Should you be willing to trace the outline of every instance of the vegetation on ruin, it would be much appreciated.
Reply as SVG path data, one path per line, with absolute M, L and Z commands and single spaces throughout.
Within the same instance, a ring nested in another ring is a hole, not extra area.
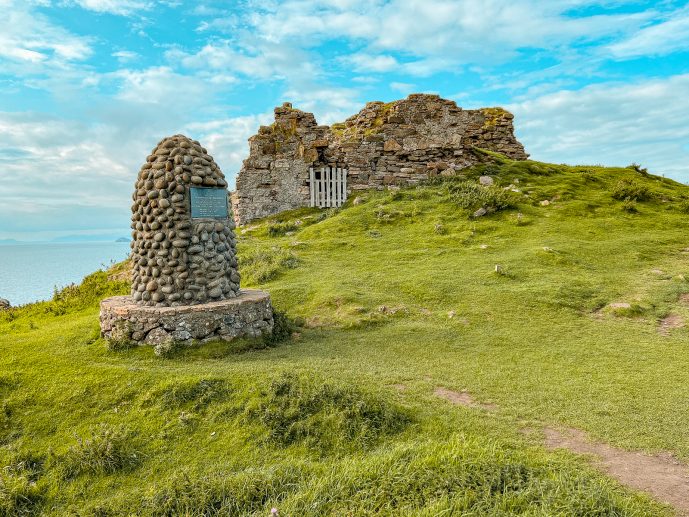
M 480 111 L 485 117 L 484 128 L 492 128 L 496 126 L 498 121 L 502 119 L 508 112 L 504 109 L 500 107 L 488 107 L 484 108 L 481 108 Z
M 182 350 L 166 358 L 155 357 L 150 347 L 110 352 L 98 337 L 98 299 L 128 290 L 121 271 L 93 273 L 83 284 L 57 292 L 53 301 L 29 305 L 0 314 L 0 515 L 269 515 L 272 507 L 282 515 L 671 515 L 673 511 L 603 475 L 580 456 L 543 448 L 544 427 L 573 427 L 616 447 L 668 453 L 689 462 L 687 328 L 662 326 L 669 314 L 689 322 L 689 187 L 645 172 L 640 167 L 610 168 L 511 161 L 489 152 L 490 162 L 417 188 L 355 194 L 341 210 L 302 209 L 254 223 L 239 234 L 239 250 L 244 286 L 268 289 L 280 316 L 281 342 L 218 343 Z M 484 407 L 457 406 L 433 394 L 438 387 L 470 393 Z M 492 175 L 496 184 L 483 192 L 476 184 L 480 175 Z M 482 217 L 471 217 L 479 205 L 497 211 Z

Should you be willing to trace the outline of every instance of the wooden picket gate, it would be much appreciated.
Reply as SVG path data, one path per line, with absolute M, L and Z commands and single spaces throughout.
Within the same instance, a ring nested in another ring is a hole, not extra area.
M 323 208 L 330 207 L 339 207 L 347 200 L 347 169 L 329 166 L 327 167 L 321 167 L 319 172 L 312 167 L 309 170 L 310 196 L 310 206 Z

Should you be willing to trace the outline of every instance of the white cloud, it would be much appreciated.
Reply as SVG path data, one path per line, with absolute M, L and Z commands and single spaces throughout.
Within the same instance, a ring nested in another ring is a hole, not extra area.
M 36 70 L 32 65 L 39 64 L 50 67 L 60 67 L 72 61 L 82 60 L 90 56 L 92 52 L 88 38 L 76 36 L 49 21 L 45 16 L 30 10 L 30 5 L 22 2 L 9 1 L 4 3 L 3 10 L 5 18 L 0 36 L 0 56 L 12 61 L 18 62 L 20 66 L 24 64 L 29 67 L 25 69 L 16 66 L 11 69 L 18 73 Z
M 232 190 L 234 186 L 234 181 L 244 159 L 248 157 L 248 138 L 257 132 L 259 126 L 271 124 L 273 120 L 273 113 L 266 113 L 258 115 L 251 115 L 215 120 L 208 122 L 196 122 L 185 125 L 185 132 L 202 142 L 209 152 L 220 166 L 228 181 Z
M 347 56 L 343 62 L 353 65 L 354 69 L 359 72 L 387 72 L 399 67 L 399 64 L 394 57 L 387 55 L 372 55 L 365 53 L 358 53 Z
M 285 45 L 262 41 L 252 41 L 248 39 L 239 45 L 229 41 L 219 41 L 207 44 L 200 50 L 192 55 L 175 49 L 167 53 L 168 60 L 180 63 L 187 68 L 199 70 L 218 70 L 234 72 L 248 77 L 269 80 L 290 77 L 316 77 L 320 72 L 313 57 L 302 50 Z
M 248 19 L 254 33 L 267 41 L 297 45 L 305 48 L 315 46 L 320 40 L 344 37 L 365 46 L 364 55 L 394 52 L 419 58 L 404 68 L 410 74 L 423 75 L 466 63 L 506 60 L 524 48 L 557 49 L 571 43 L 593 41 L 631 33 L 651 17 L 651 13 L 613 14 L 578 17 L 568 16 L 567 11 L 573 7 L 595 3 L 558 0 L 543 2 L 535 0 L 439 0 L 431 2 L 424 0 L 355 0 L 339 2 L 323 0 L 306 3 L 300 0 L 289 0 L 282 2 L 256 2 L 257 9 Z
M 393 90 L 398 92 L 404 95 L 408 95 L 416 90 L 416 86 L 414 84 L 399 82 L 391 82 L 389 86 Z
M 294 107 L 306 111 L 313 112 L 319 124 L 330 124 L 341 121 L 355 113 L 362 108 L 364 103 L 359 100 L 360 92 L 352 88 L 336 87 L 307 82 L 286 91 L 283 96 L 285 100 L 292 102 Z
M 666 20 L 660 23 L 647 26 L 622 41 L 610 45 L 609 49 L 614 56 L 621 58 L 629 58 L 643 56 L 657 56 L 666 55 L 678 51 L 689 51 L 689 7 L 676 12 Z
M 625 166 L 633 162 L 641 163 L 655 174 L 662 174 L 689 183 L 689 150 L 685 147 L 689 137 L 689 104 L 681 100 L 689 97 L 689 73 L 664 79 L 646 80 L 635 84 L 621 83 L 592 85 L 579 90 L 565 90 L 508 106 L 514 113 L 518 137 L 534 159 L 559 163 L 616 165 Z
M 124 16 L 128 16 L 137 11 L 149 9 L 153 6 L 153 2 L 141 0 L 72 0 L 70 3 L 76 4 L 84 9 L 102 13 L 106 13 Z
M 137 60 L 141 56 L 137 53 L 132 51 L 121 50 L 112 53 L 111 55 L 116 58 L 117 58 L 120 63 L 125 63 Z
M 187 122 L 181 122 L 179 113 L 173 112 L 170 117 L 160 117 L 158 108 L 115 101 L 110 112 L 101 112 L 99 122 L 67 120 L 36 113 L 0 113 L 0 200 L 0 233 L 19 232 L 52 231 L 101 228 L 126 229 L 129 224 L 130 197 L 139 168 L 151 150 L 162 137 L 177 133 L 183 133 L 201 142 L 214 157 L 231 184 L 248 152 L 248 139 L 261 125 L 272 122 L 272 113 L 224 118 L 205 122 L 189 122 L 194 116 L 187 113 Z
M 187 110 L 196 106 L 200 103 L 208 102 L 214 92 L 207 82 L 200 77 L 178 74 L 169 67 L 154 67 L 143 70 L 119 70 L 109 76 L 121 80 L 121 85 L 117 98 L 134 103 L 162 104 L 168 106 L 167 112 L 172 111 L 177 112 Z

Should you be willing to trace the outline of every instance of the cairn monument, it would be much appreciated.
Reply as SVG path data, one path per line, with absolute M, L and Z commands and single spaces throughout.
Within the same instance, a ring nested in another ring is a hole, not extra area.
M 230 340 L 239 337 L 256 337 L 273 332 L 273 314 L 269 294 L 261 291 L 241 289 L 236 252 L 235 224 L 230 209 L 227 183 L 222 172 L 213 159 L 199 143 L 182 135 L 175 135 L 161 141 L 147 158 L 139 173 L 134 189 L 131 221 L 132 237 L 130 258 L 132 271 L 131 294 L 102 300 L 100 318 L 102 336 L 109 340 L 127 341 L 136 344 L 160 345 L 219 339 Z

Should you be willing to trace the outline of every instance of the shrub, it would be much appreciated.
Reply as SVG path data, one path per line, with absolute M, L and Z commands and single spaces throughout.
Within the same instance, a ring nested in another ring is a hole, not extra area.
M 600 178 L 596 175 L 594 171 L 590 170 L 586 169 L 588 170 L 582 170 L 580 174 L 581 178 L 586 182 L 601 182 Z
M 637 202 L 630 199 L 625 199 L 622 204 L 622 210 L 629 213 L 638 213 Z
M 647 168 L 642 168 L 640 164 L 634 163 L 633 163 L 626 167 L 646 177 L 650 175 L 649 174 Z
M 63 476 L 68 479 L 84 474 L 109 474 L 136 466 L 140 459 L 140 453 L 135 450 L 132 445 L 133 434 L 120 427 L 114 428 L 104 424 L 92 431 L 88 438 L 77 437 L 77 443 L 69 448 L 67 452 L 59 459 L 59 468 Z
M 127 321 L 117 321 L 114 326 L 111 332 L 110 338 L 106 340 L 106 348 L 111 351 L 115 351 L 126 350 L 135 347 L 136 343 L 132 341 L 131 336 L 132 331 L 131 324 Z
M 166 358 L 170 358 L 175 356 L 190 345 L 183 342 L 172 339 L 167 339 L 159 343 L 154 346 L 154 354 L 159 357 Z
M 687 214 L 689 214 L 689 200 L 684 200 L 680 201 L 680 202 L 677 206 L 680 212 Z
M 311 378 L 301 377 L 291 374 L 285 374 L 272 382 L 261 395 L 261 400 L 257 407 L 248 409 L 248 416 L 264 425 L 271 441 L 284 445 L 300 443 L 323 452 L 349 446 L 364 447 L 371 445 L 383 436 L 400 432 L 412 419 L 402 408 L 351 387 L 340 387 Z
M 105 297 L 118 294 L 126 294 L 129 292 L 130 284 L 127 280 L 110 280 L 109 275 L 107 271 L 98 271 L 85 277 L 81 284 L 77 285 L 73 284 L 59 290 L 56 288 L 53 295 L 52 303 L 47 304 L 47 312 L 52 312 L 57 315 L 64 314 L 69 310 L 70 312 L 84 308 L 98 302 Z
M 292 223 L 275 223 L 268 226 L 268 235 L 271 237 L 276 237 L 283 236 L 290 232 L 296 231 L 299 227 Z
M 504 190 L 495 186 L 485 186 L 469 181 L 461 181 L 455 182 L 447 181 L 445 185 L 450 200 L 456 203 L 462 208 L 473 211 L 482 208 L 492 211 L 497 211 L 516 207 L 517 203 L 517 199 L 512 192 Z
M 278 311 L 274 311 L 273 316 L 274 324 L 272 333 L 264 336 L 263 340 L 266 346 L 273 346 L 286 341 L 290 339 L 292 334 L 296 329 L 296 325 L 285 313 Z
M 385 222 L 391 222 L 405 216 L 404 212 L 397 210 L 382 205 L 378 205 L 374 213 L 378 221 Z
M 652 194 L 648 187 L 634 180 L 624 179 L 618 182 L 613 188 L 612 193 L 612 197 L 618 200 L 645 201 L 651 198 Z
M 316 222 L 320 222 L 325 220 L 336 215 L 339 210 L 338 208 L 327 208 L 329 209 L 321 210 L 319 213 L 316 218 Z

